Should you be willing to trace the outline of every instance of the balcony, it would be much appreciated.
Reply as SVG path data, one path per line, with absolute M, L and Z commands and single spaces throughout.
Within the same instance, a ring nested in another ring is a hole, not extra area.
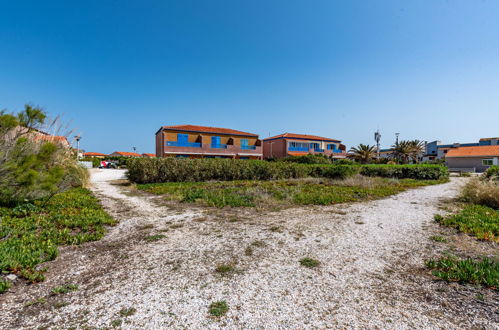
M 301 151 L 308 152 L 309 150 L 309 148 L 307 147 L 288 147 L 288 151 Z
M 323 154 L 324 150 L 325 149 L 316 148 L 314 148 L 314 152 L 322 152 Z
M 190 147 L 201 148 L 201 143 L 193 142 L 185 142 L 171 141 L 167 141 L 166 144 L 166 146 L 180 147 Z
M 227 144 L 216 144 L 212 143 L 211 146 L 211 148 L 218 149 L 225 149 L 227 148 Z
M 246 145 L 245 146 L 241 145 L 240 149 L 245 150 L 256 150 L 256 146 L 252 146 Z

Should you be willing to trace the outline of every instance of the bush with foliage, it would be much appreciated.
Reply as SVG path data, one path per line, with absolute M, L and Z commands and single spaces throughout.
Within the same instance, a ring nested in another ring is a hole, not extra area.
M 287 162 L 291 162 L 305 164 L 330 164 L 331 162 L 330 158 L 324 155 L 320 154 L 315 155 L 313 154 L 307 154 L 309 155 L 297 156 L 291 156 L 280 159 L 280 161 Z
M 72 150 L 56 143 L 47 142 L 43 139 L 36 139 L 41 134 L 37 131 L 44 126 L 46 119 L 46 113 L 40 109 L 26 105 L 24 110 L 16 114 L 10 114 L 0 110 L 0 204 L 8 204 L 13 205 L 17 203 L 50 197 L 56 193 L 73 187 L 80 186 L 86 181 L 88 173 L 75 160 Z
M 484 174 L 484 176 L 486 179 L 495 180 L 499 180 L 499 166 L 492 166 L 488 168 Z
M 425 164 L 415 165 L 386 165 L 364 165 L 361 169 L 360 174 L 367 176 L 372 176 L 394 178 L 400 179 L 404 178 L 408 178 L 422 180 L 437 180 L 449 177 L 448 169 L 446 167 L 439 165 L 429 165 Z
M 128 176 L 131 181 L 139 183 L 182 182 L 194 182 L 214 180 L 222 181 L 243 180 L 269 180 L 314 177 L 321 177 L 335 179 L 341 179 L 353 175 L 358 171 L 356 167 L 345 165 L 317 165 L 299 164 L 287 162 L 270 162 L 255 160 L 213 159 L 191 159 L 169 158 L 133 158 L 128 160 Z
M 499 209 L 499 182 L 491 180 L 479 180 L 478 178 L 474 178 L 469 180 L 466 185 L 462 188 L 460 199 L 465 202 L 487 206 L 495 209 Z

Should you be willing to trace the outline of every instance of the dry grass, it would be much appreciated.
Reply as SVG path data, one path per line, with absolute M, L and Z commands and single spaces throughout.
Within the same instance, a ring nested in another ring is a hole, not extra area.
M 493 181 L 481 180 L 477 178 L 473 178 L 464 186 L 460 196 L 461 200 L 469 203 L 478 204 L 490 207 L 495 209 L 499 209 L 499 183 Z

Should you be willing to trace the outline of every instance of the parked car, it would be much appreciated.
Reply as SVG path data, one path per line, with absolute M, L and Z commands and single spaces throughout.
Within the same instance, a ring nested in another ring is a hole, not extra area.
M 118 168 L 117 164 L 113 162 L 105 161 L 101 161 L 100 164 L 99 168 Z

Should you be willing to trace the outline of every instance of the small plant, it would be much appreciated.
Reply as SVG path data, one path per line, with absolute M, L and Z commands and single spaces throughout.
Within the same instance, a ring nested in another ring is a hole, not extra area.
M 182 228 L 184 225 L 182 224 L 173 224 L 169 227 L 172 229 Z
M 157 241 L 162 239 L 167 236 L 160 234 L 155 235 L 147 236 L 145 239 L 146 241 L 151 242 Z
M 120 319 L 115 319 L 117 320 L 113 320 L 111 323 L 112 328 L 113 327 L 117 327 L 121 326 L 122 322 L 122 320 Z
M 431 259 L 426 261 L 425 263 L 427 267 L 433 270 L 432 274 L 446 281 L 451 282 L 468 283 L 480 285 L 485 285 L 492 288 L 499 288 L 499 263 L 487 258 L 477 261 L 470 258 L 464 259 L 458 259 L 452 256 L 449 256 L 438 259 Z
M 51 292 L 52 295 L 64 294 L 68 293 L 72 291 L 76 291 L 78 288 L 78 286 L 74 284 L 64 284 L 66 285 L 59 286 L 52 289 Z
M 441 242 L 446 243 L 447 241 L 444 237 L 437 235 L 432 235 L 434 236 L 430 236 L 430 239 L 436 242 Z
M 245 249 L 244 253 L 246 256 L 250 256 L 253 255 L 253 250 L 251 246 L 249 246 Z
M 119 313 L 122 317 L 126 317 L 134 315 L 136 313 L 136 309 L 132 307 L 130 308 L 125 308 L 121 309 Z
M 312 258 L 306 257 L 307 258 L 303 258 L 299 261 L 302 266 L 309 268 L 314 268 L 319 266 L 320 265 L 320 261 L 317 260 Z
M 280 226 L 272 226 L 268 229 L 272 232 L 280 232 L 278 233 L 282 232 L 282 227 Z
M 233 264 L 220 264 L 216 266 L 215 271 L 218 273 L 224 275 L 233 272 L 235 269 Z
M 208 310 L 209 314 L 215 317 L 220 317 L 226 314 L 229 308 L 226 302 L 224 301 L 219 301 L 211 303 Z
M 54 308 L 58 309 L 66 306 L 70 304 L 69 303 L 64 301 L 59 301 L 57 302 L 56 302 L 53 304 Z
M 39 298 L 33 301 L 28 302 L 24 305 L 27 307 L 35 305 L 44 304 L 47 302 L 45 298 Z
M 0 293 L 2 293 L 8 290 L 11 286 L 11 282 L 0 277 Z

